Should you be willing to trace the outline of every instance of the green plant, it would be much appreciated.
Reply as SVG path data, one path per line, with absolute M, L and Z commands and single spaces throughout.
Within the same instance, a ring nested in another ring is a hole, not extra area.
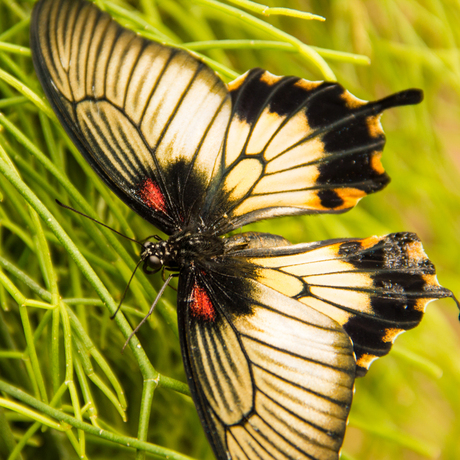
M 121 314 L 111 323 L 105 304 L 115 308 L 136 263 L 137 248 L 109 231 L 56 206 L 55 197 L 139 240 L 156 231 L 109 192 L 67 138 L 43 97 L 32 67 L 28 45 L 28 24 L 33 1 L 0 0 L 0 194 L 0 304 L 0 458 L 143 458 L 147 455 L 174 458 L 213 458 L 186 388 L 178 344 L 174 292 L 167 289 L 153 317 L 133 340 L 133 350 L 120 354 L 129 326 Z M 286 2 L 282 5 L 318 13 L 328 19 L 323 23 L 287 10 L 266 10 L 246 0 L 218 1 L 139 0 L 134 10 L 127 1 L 96 1 L 122 23 L 151 38 L 183 45 L 197 52 L 228 81 L 251 67 L 261 66 L 276 74 L 295 74 L 312 80 L 337 78 L 355 95 L 370 100 L 410 86 L 424 88 L 427 100 L 420 106 L 399 109 L 384 115 L 383 123 L 389 139 L 383 161 L 393 181 L 384 191 L 362 201 L 355 210 L 343 215 L 280 219 L 251 225 L 251 229 L 279 234 L 295 242 L 341 237 L 360 237 L 406 230 L 418 232 L 438 270 L 441 283 L 456 292 L 460 292 L 455 269 L 460 249 L 458 242 L 460 208 L 455 136 L 459 120 L 458 4 L 438 1 L 374 1 Z M 430 307 L 421 326 L 398 340 L 391 355 L 374 364 L 365 379 L 359 379 L 342 458 L 376 459 L 459 458 L 458 433 L 460 366 L 456 359 L 459 329 L 453 302 L 440 301 Z M 162 282 L 157 276 L 149 279 L 139 272 L 131 285 L 122 310 L 133 325 L 144 315 Z M 282 15 L 262 16 L 263 11 Z

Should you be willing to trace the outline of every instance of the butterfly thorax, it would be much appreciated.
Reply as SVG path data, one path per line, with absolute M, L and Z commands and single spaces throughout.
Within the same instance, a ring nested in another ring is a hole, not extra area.
M 222 239 L 218 237 L 204 233 L 195 233 L 188 231 L 171 236 L 168 240 L 160 240 L 156 242 L 148 241 L 144 243 L 141 253 L 141 258 L 144 263 L 144 271 L 150 273 L 153 271 L 157 271 L 162 267 L 175 271 L 179 270 L 191 262 L 200 258 L 210 258 L 222 255 L 224 252 L 224 244 Z

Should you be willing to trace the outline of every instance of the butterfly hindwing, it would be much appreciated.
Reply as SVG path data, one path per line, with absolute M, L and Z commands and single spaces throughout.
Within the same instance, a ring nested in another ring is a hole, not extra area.
M 340 239 L 307 244 L 291 245 L 283 238 L 267 234 L 248 232 L 225 239 L 225 255 L 212 259 L 197 259 L 180 274 L 178 313 L 184 361 L 193 397 L 209 439 L 218 459 L 338 459 L 351 402 L 355 377 L 364 375 L 373 360 L 389 352 L 396 335 L 419 324 L 427 303 L 434 299 L 452 296 L 451 292 L 438 285 L 434 269 L 415 234 L 401 233 L 363 239 Z
M 230 113 L 230 99 L 224 83 L 206 66 L 187 52 L 147 40 L 122 27 L 92 4 L 81 0 L 41 0 L 34 10 L 31 32 L 31 42 L 35 68 L 47 96 L 68 134 L 95 170 L 120 197 L 136 211 L 159 228 L 170 235 L 196 219 L 220 151 Z
M 321 312 L 341 324 L 352 340 L 357 362 L 357 375 L 364 375 L 373 360 L 388 353 L 397 335 L 418 325 L 421 320 L 427 304 L 434 299 L 451 296 L 451 292 L 440 286 L 437 281 L 433 264 L 427 257 L 417 236 L 412 233 L 397 233 L 381 237 L 335 240 L 273 248 L 242 249 L 236 253 L 252 265 L 258 281 Z M 240 235 L 236 238 L 240 245 L 244 236 Z
M 193 397 L 209 439 L 219 460 L 236 459 L 301 459 L 336 460 L 342 443 L 353 392 L 355 365 L 351 343 L 348 336 L 339 324 L 316 310 L 259 283 L 245 272 L 245 264 L 229 262 L 219 268 L 207 263 L 207 268 L 193 265 L 180 275 L 178 312 L 184 361 Z
M 232 101 L 232 115 L 225 139 L 219 174 L 220 179 L 216 184 L 214 194 L 207 197 L 205 221 L 223 233 L 256 220 L 292 214 L 343 212 L 353 207 L 365 195 L 381 190 L 390 181 L 380 161 L 385 139 L 380 122 L 381 113 L 388 108 L 421 102 L 420 90 L 408 90 L 375 102 L 368 102 L 356 98 L 336 82 L 313 82 L 295 77 L 279 77 L 261 69 L 253 69 L 228 85 Z

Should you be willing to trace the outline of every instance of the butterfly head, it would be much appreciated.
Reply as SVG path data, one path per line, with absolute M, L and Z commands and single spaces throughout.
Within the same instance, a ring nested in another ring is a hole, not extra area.
M 170 268 L 178 268 L 174 262 L 176 253 L 169 243 L 169 241 L 161 240 L 156 242 L 148 241 L 143 244 L 140 257 L 143 262 L 143 268 L 144 272 L 149 274 L 158 272 L 163 266 Z

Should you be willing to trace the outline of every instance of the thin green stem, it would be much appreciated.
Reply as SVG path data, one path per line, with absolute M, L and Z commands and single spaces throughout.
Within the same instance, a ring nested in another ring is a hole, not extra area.
M 28 15 L 24 10 L 16 1 L 12 0 L 4 0 L 3 2 L 17 17 L 21 19 L 25 19 Z
M 12 431 L 9 423 L 5 415 L 5 410 L 0 407 L 0 437 L 2 444 L 1 453 L 9 455 L 13 451 L 17 444 Z
M 61 379 L 60 360 L 59 361 L 60 353 L 60 308 L 54 308 L 53 312 L 51 334 L 51 351 L 50 358 L 51 362 L 52 380 L 53 388 L 55 394 L 60 386 Z
M 79 363 L 83 370 L 85 374 L 106 396 L 112 403 L 117 410 L 123 420 L 126 421 L 126 414 L 124 410 L 125 407 L 122 406 L 116 396 L 108 387 L 98 376 L 95 372 L 91 363 L 88 352 L 76 341 L 75 342 L 79 350 Z M 90 400 L 86 401 L 87 404 Z M 123 394 L 122 392 L 119 393 Z
M 293 17 L 301 19 L 310 20 L 325 21 L 324 17 L 310 13 L 305 12 L 289 8 L 277 7 L 271 7 L 258 3 L 248 0 L 229 0 L 230 3 L 257 13 L 266 16 L 280 15 Z
M 113 442 L 136 449 L 151 453 L 160 457 L 172 460 L 196 460 L 191 457 L 183 455 L 171 450 L 133 438 L 104 430 L 93 426 L 52 407 L 44 403 L 13 386 L 1 380 L 0 381 L 0 390 L 24 403 L 53 418 L 62 422 L 65 422 L 75 428 Z
M 320 71 L 326 80 L 335 81 L 336 77 L 328 65 L 320 55 L 310 47 L 291 35 L 253 16 L 238 9 L 218 2 L 214 0 L 193 0 L 197 3 L 211 7 L 227 14 L 233 15 L 243 22 L 266 32 L 270 35 L 285 41 L 295 46 L 300 55 L 304 57 Z
M 114 312 L 117 306 L 111 296 L 87 262 L 81 255 L 74 243 L 65 233 L 60 225 L 48 210 L 37 198 L 30 189 L 22 182 L 14 171 L 4 162 L 0 160 L 0 171 L 5 177 L 18 191 L 47 224 L 50 229 L 70 254 L 81 271 L 109 307 L 110 311 Z M 135 335 L 130 342 L 130 347 L 139 363 L 141 369 L 145 378 L 154 378 L 158 375 L 151 365 L 140 344 Z M 114 320 L 127 339 L 131 333 L 131 329 L 124 316 L 119 314 Z
M 0 79 L 4 81 L 10 85 L 14 88 L 33 103 L 41 110 L 46 113 L 48 117 L 57 122 L 56 116 L 47 103 L 34 92 L 30 88 L 7 72 L 1 69 L 0 70 Z
M 91 421 L 94 426 L 99 427 L 99 425 L 97 422 L 98 414 L 97 409 L 94 402 L 94 398 L 91 392 L 90 386 L 88 381 L 79 356 L 77 356 L 75 360 L 75 369 L 79 384 L 85 403 L 84 407 L 82 409 L 82 415 L 87 413 Z
M 4 98 L 0 100 L 0 109 L 4 109 L 10 107 L 14 107 L 29 101 L 26 97 L 22 96 L 16 96 L 14 97 Z
M 30 17 L 27 17 L 16 23 L 13 26 L 1 33 L 0 34 L 0 40 L 3 41 L 8 40 L 13 37 L 16 36 L 29 26 L 30 21 Z
M 107 0 L 104 0 L 104 4 L 113 12 L 117 14 L 117 16 L 127 19 L 142 30 L 140 31 L 146 31 L 154 34 L 157 40 L 161 40 L 167 43 L 179 43 L 180 39 L 171 31 L 165 27 L 162 23 L 156 23 L 154 26 L 144 19 L 137 13 L 126 9 L 117 4 Z
M 158 385 L 159 378 L 153 380 L 144 380 L 143 390 L 141 404 L 141 412 L 139 417 L 138 436 L 139 441 L 146 441 L 148 434 L 149 423 L 152 405 L 154 393 Z M 142 450 L 138 450 L 136 454 L 136 460 L 144 460 L 145 456 L 145 452 Z
M 216 40 L 189 42 L 182 44 L 187 49 L 197 51 L 217 48 L 224 49 L 243 49 L 247 48 L 254 49 L 264 49 L 271 50 L 276 49 L 289 52 L 297 52 L 296 47 L 292 44 L 281 41 L 259 40 L 252 40 L 242 39 L 240 40 Z M 369 65 L 370 61 L 369 57 L 362 55 L 332 50 L 311 46 L 320 55 L 325 58 L 338 62 L 348 62 L 360 65 Z
M 28 418 L 35 420 L 41 424 L 60 431 L 65 431 L 71 428 L 67 425 L 62 425 L 47 417 L 45 417 L 39 413 L 12 401 L 0 398 L 0 406 L 16 412 L 23 415 Z
M 1 271 L 0 272 L 0 282 L 7 291 L 14 299 L 17 303 L 18 305 L 22 305 L 25 303 L 26 299 L 19 289 L 15 286 L 13 282 Z
M 32 330 L 27 307 L 19 304 L 19 311 L 22 323 L 25 338 L 27 345 L 26 355 L 29 356 L 32 370 L 32 377 L 38 389 L 40 397 L 44 402 L 48 401 L 45 384 L 41 370 Z
M 0 42 L 0 51 L 4 51 L 12 53 L 30 57 L 31 56 L 31 52 L 30 48 L 9 43 L 1 41 Z

